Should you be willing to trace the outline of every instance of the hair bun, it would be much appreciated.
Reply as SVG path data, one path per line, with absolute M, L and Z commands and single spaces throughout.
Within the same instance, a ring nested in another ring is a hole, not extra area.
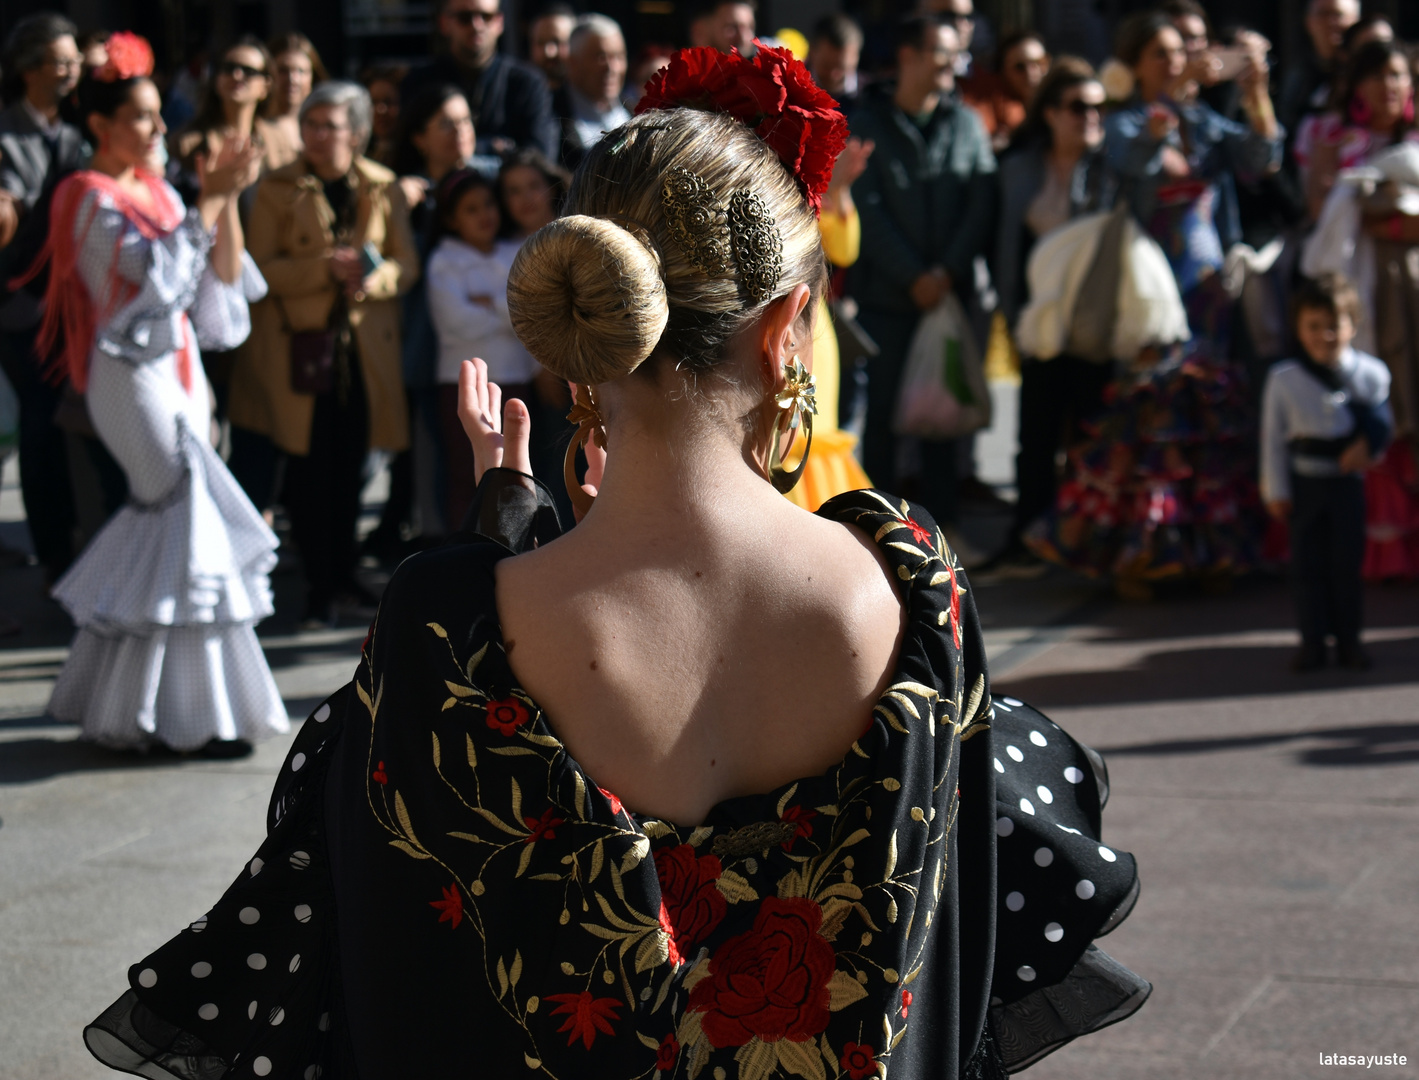
M 629 374 L 651 355 L 668 324 L 669 308 L 659 257 L 646 241 L 613 220 L 574 214 L 557 220 L 536 232 L 524 243 L 511 268 L 508 281 L 508 308 L 514 331 L 533 356 L 555 375 L 577 383 L 598 384 Z

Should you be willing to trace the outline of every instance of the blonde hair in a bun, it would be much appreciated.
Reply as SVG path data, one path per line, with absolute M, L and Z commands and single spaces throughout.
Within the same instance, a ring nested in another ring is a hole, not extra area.
M 669 308 L 659 257 L 646 241 L 614 220 L 571 214 L 538 230 L 524 244 L 511 267 L 508 280 L 508 307 L 514 331 L 532 355 L 553 374 L 576 383 L 599 384 L 631 373 L 652 354 L 667 324 Z
M 516 259 L 509 278 L 508 301 L 513 328 L 532 355 L 557 376 L 593 386 L 633 372 L 652 356 L 664 357 L 689 374 L 708 373 L 725 358 L 728 342 L 760 316 L 767 304 L 806 282 L 817 299 L 827 280 L 817 222 L 787 168 L 749 128 L 725 114 L 680 108 L 647 112 L 610 133 L 590 149 L 574 176 L 562 217 L 530 238 Z M 705 181 L 713 201 L 726 205 L 735 193 L 749 192 L 761 200 L 782 245 L 781 271 L 771 295 L 752 301 L 733 259 L 721 272 L 706 272 L 677 241 L 666 212 L 663 190 L 666 176 L 678 167 Z

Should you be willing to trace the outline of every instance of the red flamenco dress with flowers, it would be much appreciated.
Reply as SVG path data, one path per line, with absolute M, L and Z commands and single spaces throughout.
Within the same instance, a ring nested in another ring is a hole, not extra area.
M 898 591 L 906 620 L 891 681 L 840 761 L 825 772 L 717 804 L 696 824 L 637 814 L 582 769 L 510 668 L 494 596 L 497 563 L 559 535 L 553 497 L 530 476 L 493 468 L 483 477 L 463 541 L 407 559 L 391 579 L 353 680 L 316 709 L 295 740 L 271 796 L 267 839 L 208 913 L 129 970 L 128 989 L 84 1031 L 89 1048 L 106 1064 L 156 1078 L 531 1076 L 608 1080 L 929 1077 L 993 1080 L 1139 1008 L 1152 988 L 1092 944 L 1130 912 L 1139 889 L 1133 857 L 1102 845 L 1099 815 L 1108 787 L 1101 759 L 1023 702 L 990 695 L 982 636 L 967 579 L 938 527 L 919 507 L 872 490 L 833 498 L 817 513 L 872 538 Z M 707 70 L 737 95 L 782 92 L 781 111 L 803 94 L 802 69 L 765 47 L 753 61 L 682 52 L 670 71 Z

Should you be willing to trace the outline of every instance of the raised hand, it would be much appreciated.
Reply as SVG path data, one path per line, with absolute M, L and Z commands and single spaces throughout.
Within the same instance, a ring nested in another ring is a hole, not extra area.
M 524 402 L 510 398 L 504 405 L 500 386 L 488 380 L 487 366 L 483 360 L 475 358 L 462 362 L 459 381 L 458 416 L 472 447 L 475 464 L 475 481 L 480 482 L 487 469 L 503 467 L 530 474 L 530 416 Z
M 231 196 L 254 183 L 259 174 L 262 151 L 250 138 L 237 136 L 225 140 L 215 155 L 196 155 L 195 166 L 200 182 L 202 196 L 211 198 Z

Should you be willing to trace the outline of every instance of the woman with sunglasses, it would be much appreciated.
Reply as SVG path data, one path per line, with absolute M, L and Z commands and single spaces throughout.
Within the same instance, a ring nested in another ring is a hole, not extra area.
M 1050 67 L 1050 57 L 1042 37 L 1037 32 L 1021 30 L 1008 34 L 1000 42 L 995 54 L 995 71 L 972 75 L 961 82 L 962 99 L 977 112 L 991 137 L 993 149 L 998 153 L 1004 151 L 1026 119 L 1028 111 Z
M 245 138 L 262 148 L 262 173 L 281 167 L 295 159 L 299 151 L 299 142 L 292 143 L 275 125 L 257 115 L 272 90 L 272 59 L 258 38 L 249 35 L 241 38 L 220 54 L 220 60 L 212 66 L 203 101 L 193 119 L 174 139 L 169 178 L 190 205 L 198 190 L 196 160 L 199 155 L 214 156 L 231 137 Z
M 999 164 L 1001 199 L 993 271 L 1001 309 L 1012 331 L 1029 298 L 1026 271 L 1029 255 L 1041 237 L 1079 215 L 1111 207 L 1116 189 L 1103 157 L 1104 130 L 1100 110 L 1106 95 L 1091 66 L 1081 58 L 1061 56 L 1040 84 L 1025 120 Z M 1054 461 L 1066 423 L 1072 431 L 1098 407 L 1110 368 L 1063 355 L 1048 361 L 1022 355 L 1020 446 L 1017 462 L 1018 502 L 1006 546 L 992 562 L 1003 571 L 1026 574 L 1043 565 L 1022 546 L 1021 535 L 1032 520 L 1051 506 L 1055 488 Z

